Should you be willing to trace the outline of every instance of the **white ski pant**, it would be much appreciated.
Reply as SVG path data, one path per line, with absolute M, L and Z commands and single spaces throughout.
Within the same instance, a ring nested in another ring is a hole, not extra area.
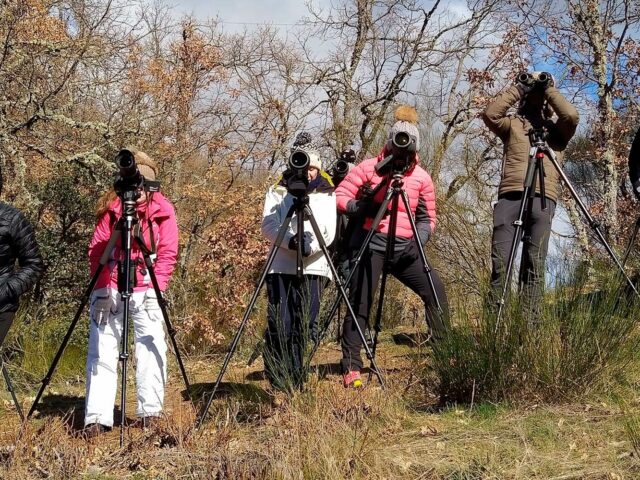
M 114 406 L 117 388 L 119 356 L 120 352 L 123 314 L 123 304 L 116 288 L 101 288 L 92 293 L 90 308 L 90 326 L 89 345 L 86 369 L 86 392 L 85 425 L 96 423 L 109 427 L 113 426 Z M 165 339 L 164 322 L 155 292 L 152 288 L 146 291 L 134 292 L 130 300 L 130 320 L 134 327 L 137 398 L 137 406 L 136 415 L 141 417 L 158 416 L 163 409 L 164 391 L 166 380 L 166 355 L 167 345 Z

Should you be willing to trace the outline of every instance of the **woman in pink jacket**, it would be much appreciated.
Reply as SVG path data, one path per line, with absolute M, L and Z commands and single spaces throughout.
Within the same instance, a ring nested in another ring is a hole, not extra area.
M 90 306 L 90 335 L 86 371 L 87 377 L 86 390 L 85 429 L 88 436 L 94 436 L 113 426 L 113 412 L 117 386 L 117 374 L 122 328 L 122 311 L 123 307 L 118 288 L 118 263 L 123 259 L 119 239 L 110 260 L 103 269 L 92 294 Z M 135 266 L 135 277 L 133 293 L 130 300 L 130 317 L 134 324 L 137 394 L 137 416 L 146 419 L 159 416 L 162 412 L 166 379 L 166 345 L 163 319 L 156 295 L 138 245 L 134 241 L 132 251 L 132 262 Z M 161 292 L 166 289 L 177 259 L 178 245 L 178 228 L 173 206 L 161 193 L 141 190 L 136 209 L 141 233 L 147 247 L 155 248 L 155 260 L 154 269 Z M 89 248 L 90 269 L 93 276 L 98 267 L 100 258 L 122 213 L 121 199 L 111 190 L 100 199 L 97 211 L 98 220 Z M 141 174 L 148 180 L 155 180 L 157 169 L 155 162 L 143 152 L 132 150 Z
M 435 229 L 436 219 L 434 186 L 429 174 L 418 165 L 418 157 L 416 153 L 409 167 L 405 172 L 403 181 L 420 238 L 416 241 L 412 231 L 408 214 L 401 200 L 398 205 L 395 246 L 388 271 L 422 298 L 425 305 L 427 321 L 434 337 L 439 339 L 444 331 L 447 314 L 447 301 L 444 287 L 437 273 L 431 270 L 439 301 L 444 311 L 444 317 L 438 314 L 432 290 L 429 285 L 427 275 L 419 258 L 419 248 L 423 248 Z M 350 247 L 353 256 L 360 248 L 386 193 L 391 175 L 387 173 L 377 174 L 375 165 L 390 154 L 389 141 L 379 156 L 364 160 L 353 169 L 335 190 L 338 211 L 363 218 L 363 229 L 351 238 Z M 387 243 L 387 235 L 389 231 L 390 216 L 386 215 L 381 222 L 350 283 L 350 301 L 362 331 L 368 323 L 370 309 L 382 271 Z M 360 374 L 362 366 L 361 352 L 362 342 L 352 318 L 348 315 L 344 321 L 342 341 L 342 357 L 343 382 L 345 387 L 358 387 L 362 385 Z M 416 151 L 419 151 L 419 133 L 416 125 L 417 115 L 413 107 L 401 106 L 395 112 L 396 121 L 390 133 L 390 139 L 399 131 L 408 132 L 416 143 Z

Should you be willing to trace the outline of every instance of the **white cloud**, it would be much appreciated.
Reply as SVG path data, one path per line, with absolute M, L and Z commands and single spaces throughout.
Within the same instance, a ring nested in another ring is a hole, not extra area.
M 182 0 L 174 4 L 175 12 L 181 14 L 192 14 L 197 18 L 203 19 L 217 17 L 227 24 L 225 30 L 234 30 L 241 29 L 246 27 L 250 29 L 255 24 L 292 24 L 307 14 L 307 9 L 303 0 L 216 0 L 212 1 L 200 0 Z

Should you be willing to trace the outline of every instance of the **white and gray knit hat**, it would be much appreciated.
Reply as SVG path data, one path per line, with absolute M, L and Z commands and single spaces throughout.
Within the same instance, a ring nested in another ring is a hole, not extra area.
M 420 137 L 417 125 L 417 113 L 415 109 L 408 105 L 401 105 L 395 110 L 394 117 L 396 121 L 393 125 L 389 134 L 389 139 L 392 139 L 397 132 L 406 132 L 415 139 L 416 145 L 416 150 L 419 151 L 420 147 Z
M 296 137 L 293 143 L 292 150 L 304 150 L 309 155 L 310 161 L 310 167 L 314 167 L 322 171 L 322 161 L 320 157 L 320 147 L 313 139 L 310 133 L 302 130 Z

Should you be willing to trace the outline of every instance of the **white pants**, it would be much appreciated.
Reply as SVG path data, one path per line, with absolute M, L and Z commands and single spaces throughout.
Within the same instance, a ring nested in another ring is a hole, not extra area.
M 103 288 L 94 291 L 91 298 L 90 315 L 90 332 L 86 371 L 86 392 L 85 425 L 98 423 L 109 427 L 113 426 L 114 406 L 117 388 L 118 367 L 122 328 L 123 306 L 117 289 Z M 130 319 L 134 326 L 136 370 L 137 402 L 136 416 L 158 416 L 163 409 L 164 391 L 166 380 L 166 346 L 163 317 L 154 290 L 150 289 L 146 291 L 134 292 L 130 300 Z

